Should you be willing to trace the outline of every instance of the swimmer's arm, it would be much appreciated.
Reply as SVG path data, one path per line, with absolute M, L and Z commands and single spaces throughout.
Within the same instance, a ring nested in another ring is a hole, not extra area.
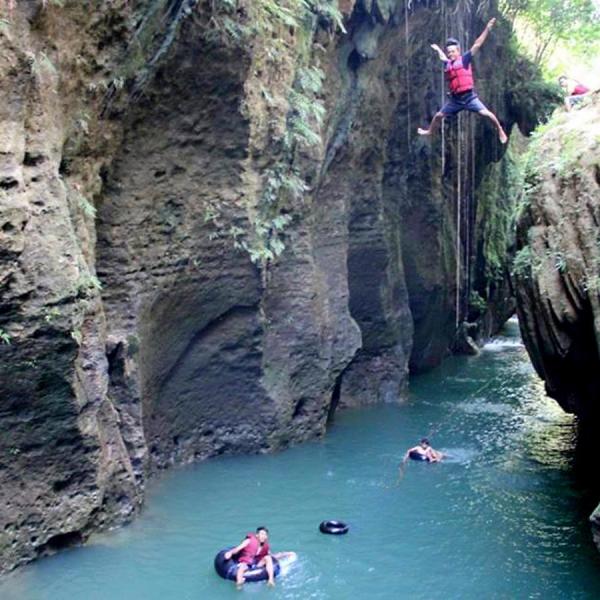
M 437 53 L 441 61 L 447 62 L 448 60 L 447 56 L 437 44 L 431 44 L 431 48 Z
M 246 539 L 237 546 L 231 550 L 225 553 L 224 557 L 228 560 L 234 555 L 238 553 L 246 547 L 250 541 L 247 537 Z
M 439 462 L 443 459 L 444 455 L 442 452 L 434 450 L 432 450 L 432 455 L 433 457 L 432 462 Z

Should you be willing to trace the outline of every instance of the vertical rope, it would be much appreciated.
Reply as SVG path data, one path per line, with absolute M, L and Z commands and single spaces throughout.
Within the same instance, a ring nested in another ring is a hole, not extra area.
M 410 79 L 409 66 L 410 58 L 409 29 L 408 22 L 409 10 L 412 0 L 405 0 L 404 7 L 405 17 L 404 21 L 405 53 L 405 76 L 407 119 L 407 148 L 410 154 L 411 142 L 411 123 L 410 100 Z
M 472 239 L 476 236 L 476 231 L 474 232 L 476 221 L 477 208 L 475 194 L 475 179 L 476 173 L 475 144 L 476 122 L 473 118 L 471 124 L 471 186 L 470 205 L 468 225 L 469 229 L 469 244 L 467 248 L 468 253 L 467 258 L 468 269 L 467 273 L 468 283 L 466 300 L 467 308 L 472 288 L 472 276 L 471 261 L 473 253 L 473 243 Z
M 463 211 L 463 195 L 464 191 L 463 180 L 463 168 L 465 152 L 464 145 L 464 136 L 463 132 L 464 120 L 463 113 L 459 113 L 458 117 L 457 150 L 457 175 L 456 198 L 456 279 L 455 283 L 456 289 L 455 324 L 457 332 L 460 325 L 462 313 L 461 307 L 462 301 L 461 289 L 462 285 L 462 233 Z M 464 23 L 462 14 L 458 14 L 456 25 L 458 36 L 462 44 L 465 40 Z
M 458 330 L 460 322 L 460 302 L 461 298 L 460 293 L 461 249 L 461 212 L 462 184 L 462 132 L 462 113 L 458 114 L 458 132 L 457 139 L 458 145 L 457 158 L 458 162 L 457 169 L 456 219 L 456 307 L 456 330 Z
M 469 179 L 469 193 L 467 197 L 466 232 L 465 265 L 465 286 L 463 314 L 468 315 L 469 301 L 471 292 L 472 280 L 471 264 L 473 231 L 475 192 L 475 135 L 476 121 L 473 114 L 471 115 L 469 131 L 469 164 L 470 168 Z M 467 46 L 470 46 L 469 33 L 467 30 Z M 471 28 L 472 26 L 472 15 L 471 17 Z
M 442 160 L 442 182 L 445 172 L 446 144 L 445 128 L 443 119 L 441 125 L 441 138 Z M 446 8 L 446 2 L 443 0 L 441 2 L 442 17 L 444 32 L 444 43 L 448 36 Z M 443 69 L 441 72 L 441 106 L 443 106 L 445 102 L 445 74 Z

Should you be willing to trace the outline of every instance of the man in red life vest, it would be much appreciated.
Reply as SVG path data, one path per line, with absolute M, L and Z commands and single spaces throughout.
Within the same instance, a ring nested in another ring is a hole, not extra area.
M 584 96 L 590 92 L 589 88 L 575 80 L 571 79 L 564 75 L 563 75 L 558 78 L 559 84 L 566 94 L 565 101 L 565 107 L 567 111 L 570 111 L 574 105 L 582 100 Z
M 428 129 L 418 128 L 419 135 L 432 135 L 445 117 L 456 114 L 464 110 L 475 112 L 490 119 L 496 126 L 501 144 L 507 143 L 508 138 L 496 116 L 484 106 L 474 89 L 474 84 L 471 66 L 472 56 L 478 52 L 495 23 L 495 19 L 491 19 L 486 26 L 469 51 L 462 55 L 458 41 L 452 38 L 448 39 L 446 43 L 446 53 L 436 44 L 431 45 L 445 65 L 444 68 L 449 87 L 449 99 L 434 117 Z
M 270 548 L 268 542 L 268 531 L 266 527 L 257 527 L 256 534 L 248 533 L 245 539 L 237 546 L 231 550 L 225 553 L 224 557 L 228 560 L 234 557 L 238 565 L 236 575 L 236 586 L 241 587 L 244 583 L 244 573 L 249 569 L 255 567 L 265 567 L 268 577 L 268 585 L 275 586 L 273 558 L 270 554 Z

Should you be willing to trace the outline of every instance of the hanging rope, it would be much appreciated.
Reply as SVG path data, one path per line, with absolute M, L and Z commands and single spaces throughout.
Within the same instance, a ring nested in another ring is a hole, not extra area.
M 442 159 L 442 184 L 445 171 L 446 145 L 445 126 L 442 120 L 441 129 L 441 137 Z M 441 3 L 442 17 L 444 32 L 444 40 L 448 39 L 448 27 L 446 9 L 446 4 L 443 0 Z M 441 78 L 441 87 L 440 85 L 441 94 L 440 105 L 443 106 L 445 102 L 445 77 L 444 70 L 441 70 L 440 74 Z
M 470 179 L 469 183 L 470 193 L 467 199 L 466 232 L 465 264 L 466 282 L 464 297 L 464 305 L 463 314 L 467 316 L 472 283 L 471 274 L 471 253 L 473 233 L 474 217 L 475 187 L 475 139 L 476 123 L 475 119 L 471 118 L 469 130 L 470 140 L 469 148 L 470 156 Z M 467 46 L 470 46 L 467 32 Z
M 468 241 L 466 249 L 466 270 L 467 276 L 465 300 L 465 313 L 468 313 L 468 305 L 472 287 L 472 272 L 471 265 L 473 241 L 474 236 L 475 214 L 475 172 L 476 168 L 475 153 L 475 141 L 476 123 L 474 119 L 471 119 L 470 138 L 470 159 L 471 168 L 470 179 L 470 194 L 468 202 L 468 217 L 467 221 Z
M 455 314 L 455 326 L 456 332 L 458 332 L 462 316 L 461 303 L 462 305 L 462 297 L 461 293 L 462 285 L 462 235 L 463 213 L 463 197 L 464 193 L 463 176 L 463 169 L 465 161 L 464 126 L 464 117 L 463 113 L 459 113 L 458 118 L 457 149 L 457 164 L 456 203 L 456 241 L 455 258 L 456 262 L 455 285 L 456 291 Z M 456 23 L 455 27 L 457 31 L 459 40 L 465 40 L 465 29 L 463 19 L 461 15 L 456 15 Z
M 462 113 L 458 115 L 458 132 L 457 136 L 458 146 L 457 158 L 458 162 L 457 168 L 456 217 L 456 279 L 455 283 L 456 291 L 456 317 L 455 321 L 456 331 L 458 331 L 460 320 L 460 304 L 461 272 L 461 232 L 462 176 L 463 149 L 462 146 Z
M 410 59 L 409 28 L 408 24 L 409 10 L 412 4 L 412 0 L 406 0 L 404 6 L 405 17 L 404 20 L 405 56 L 405 66 L 406 64 L 405 75 L 406 80 L 405 82 L 406 94 L 407 102 L 406 100 L 407 114 L 407 149 L 410 154 L 411 142 L 411 123 L 410 100 L 410 78 L 409 67 Z

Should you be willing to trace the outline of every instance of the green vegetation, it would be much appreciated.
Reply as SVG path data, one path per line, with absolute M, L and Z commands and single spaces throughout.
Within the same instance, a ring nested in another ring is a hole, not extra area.
M 499 6 L 505 17 L 518 29 L 520 25 L 525 34 L 521 36 L 525 41 L 525 46 L 532 56 L 536 64 L 542 65 L 550 53 L 554 52 L 559 44 L 579 55 L 597 53 L 600 48 L 600 9 L 594 0 L 501 0 Z
M 55 5 L 53 6 L 63 7 L 65 3 L 65 0 L 42 0 L 42 4 L 44 8 L 49 5 Z M 0 0 L 0 7 L 4 6 L 11 10 L 14 9 L 18 0 Z
M 87 217 L 95 218 L 96 214 L 96 209 L 84 196 L 80 194 L 78 199 L 79 205 L 82 210 Z
M 102 289 L 102 285 L 100 281 L 96 276 L 89 273 L 82 273 L 79 277 L 75 285 L 75 294 L 80 295 L 89 296 L 95 291 L 99 291 Z
M 517 36 L 513 35 L 510 42 L 506 47 L 507 55 L 506 60 L 510 66 L 509 70 L 510 74 L 506 82 L 506 92 L 509 103 L 519 116 L 518 123 L 524 134 L 528 134 L 540 123 L 549 119 L 556 107 L 563 103 L 563 94 L 556 80 L 549 82 L 545 80 L 543 69 L 526 56 L 517 40 Z
M 478 190 L 478 205 L 479 219 L 482 225 L 483 253 L 485 260 L 485 278 L 488 286 L 504 278 L 506 270 L 507 252 L 514 238 L 514 207 L 520 196 L 523 185 L 523 173 L 519 158 L 509 146 L 502 161 L 490 165 Z
M 552 261 L 553 266 L 555 270 L 562 273 L 566 271 L 567 265 L 567 257 L 563 252 L 559 250 L 549 251 L 548 256 Z
M 344 32 L 343 18 L 338 6 L 337 0 L 255 0 L 247 6 L 249 13 L 247 19 L 242 19 L 239 14 L 238 0 L 214 0 L 213 5 L 213 15 L 211 20 L 214 31 L 224 34 L 229 40 L 239 43 L 258 35 L 265 38 L 270 34 L 277 34 L 280 27 L 286 27 L 294 29 L 303 27 L 307 20 L 311 21 L 314 17 L 318 17 L 330 23 L 332 28 L 337 28 Z M 269 42 L 275 45 L 283 43 L 282 39 L 276 35 L 274 39 L 271 35 Z
M 475 290 L 471 290 L 469 298 L 469 307 L 471 311 L 474 311 L 481 315 L 485 314 L 487 307 L 487 303 L 485 299 Z
M 580 160 L 582 156 L 580 134 L 579 130 L 568 128 L 568 115 L 564 113 L 556 113 L 548 122 L 539 126 L 531 136 L 528 148 L 522 158 L 523 164 L 523 193 L 520 202 L 517 207 L 516 218 L 518 219 L 529 204 L 531 195 L 537 191 L 543 180 L 544 174 L 548 173 L 564 181 L 568 180 L 581 174 Z M 548 153 L 544 147 L 544 139 L 549 132 L 558 137 L 558 143 L 561 149 L 560 153 Z
M 0 328 L 0 340 L 5 344 L 10 345 L 11 343 L 11 339 L 12 339 L 9 333 L 7 333 L 4 329 Z
M 288 129 L 286 145 L 291 148 L 297 143 L 307 146 L 317 145 L 321 142 L 320 130 L 325 112 L 323 104 L 316 96 L 321 89 L 325 74 L 318 67 L 303 67 L 298 70 L 295 88 L 291 90 L 288 97 L 290 108 L 288 119 Z
M 46 323 L 50 324 L 54 319 L 60 317 L 61 314 L 59 309 L 55 307 L 53 308 L 45 311 L 44 315 L 44 319 Z
M 71 193 L 76 200 L 79 207 L 85 215 L 91 218 L 95 218 L 96 214 L 96 209 L 92 203 L 81 193 L 79 185 L 72 186 L 68 186 Z
M 81 346 L 83 339 L 82 333 L 79 329 L 75 329 L 71 331 L 70 335 L 72 339 L 76 342 L 78 346 Z
M 279 161 L 275 166 L 266 172 L 263 181 L 263 192 L 258 205 L 258 213 L 254 223 L 254 234 L 251 242 L 246 247 L 253 262 L 264 264 L 273 260 L 282 253 L 285 247 L 282 237 L 285 227 L 293 220 L 288 211 L 295 202 L 301 200 L 305 192 L 309 189 L 301 175 L 294 165 L 294 160 L 297 148 L 314 146 L 321 143 L 321 128 L 325 111 L 322 101 L 317 96 L 321 89 L 324 77 L 323 72 L 316 66 L 301 66 L 297 70 L 294 84 L 288 95 L 289 109 L 287 120 L 287 129 L 283 144 L 284 160 Z
M 585 292 L 600 293 L 600 274 L 592 274 L 594 275 L 589 275 L 585 277 L 583 284 L 583 288 Z
M 39 55 L 33 58 L 32 67 L 32 71 L 36 76 L 41 77 L 44 72 L 50 73 L 52 75 L 57 75 L 57 70 L 54 64 L 45 52 L 40 52 Z
M 338 6 L 338 0 L 314 0 L 305 3 L 309 6 L 311 11 L 332 24 L 334 28 L 338 29 L 344 33 L 347 33 L 343 23 L 343 18 Z
M 261 51 L 255 53 L 254 59 L 261 68 L 277 69 L 284 66 L 287 71 L 292 60 L 296 63 L 295 77 L 287 96 L 289 108 L 286 119 L 286 132 L 282 139 L 273 141 L 281 147 L 276 163 L 265 171 L 262 180 L 262 190 L 247 232 L 237 225 L 225 230 L 215 202 L 206 208 L 205 221 L 215 227 L 209 237 L 213 239 L 226 234 L 232 238 L 234 247 L 247 251 L 252 261 L 264 266 L 281 254 L 285 248 L 283 236 L 285 229 L 292 221 L 292 207 L 302 200 L 309 188 L 295 162 L 298 153 L 321 143 L 321 129 L 326 110 L 319 96 L 325 75 L 318 65 L 311 64 L 312 39 L 316 27 L 326 25 L 332 30 L 338 28 L 343 30 L 342 16 L 335 0 L 257 0 L 247 7 L 248 15 L 240 17 L 237 0 L 220 0 L 214 4 L 214 13 L 211 20 L 213 33 L 225 38 L 226 43 L 246 43 L 251 38 L 260 37 Z M 261 93 L 269 107 L 277 106 L 272 91 L 262 86 Z M 290 29 L 297 35 L 290 37 Z
M 569 264 L 569 260 L 574 261 L 572 257 L 556 246 L 560 244 L 560 231 L 557 237 L 552 244 L 553 248 L 547 248 L 543 254 L 539 255 L 532 250 L 531 246 L 527 245 L 520 249 L 516 254 L 514 258 L 511 272 L 512 276 L 523 279 L 527 279 L 538 273 L 543 266 L 548 269 L 552 268 L 556 272 L 563 273 L 567 272 Z
M 533 254 L 530 246 L 527 245 L 520 249 L 516 254 L 513 260 L 511 275 L 518 278 L 528 279 L 532 274 L 533 258 Z
M 500 8 L 513 27 L 519 42 L 520 51 L 541 68 L 545 78 L 556 84 L 558 75 L 566 75 L 593 88 L 600 85 L 600 2 L 596 0 L 502 0 L 500 4 Z

